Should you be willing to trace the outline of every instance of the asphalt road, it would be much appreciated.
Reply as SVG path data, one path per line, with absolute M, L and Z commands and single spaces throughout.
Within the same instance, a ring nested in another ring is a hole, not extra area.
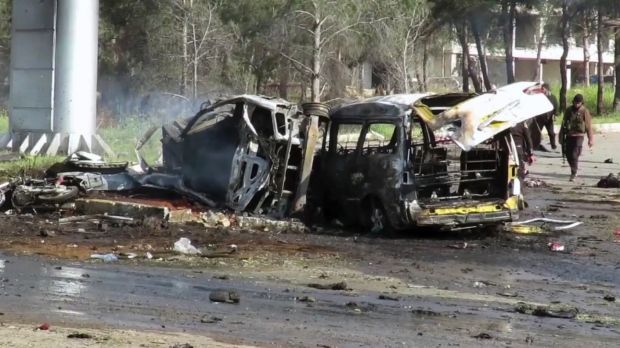
M 540 153 L 530 176 L 546 181 L 546 187 L 525 189 L 530 206 L 522 218 L 543 216 L 584 221 L 583 225 L 570 230 L 539 235 L 482 235 L 469 233 L 405 235 L 395 239 L 367 238 L 354 233 L 332 234 L 280 235 L 281 242 L 330 248 L 336 256 L 323 259 L 309 251 L 299 255 L 288 255 L 267 266 L 219 268 L 171 263 L 168 268 L 148 261 L 140 263 L 122 261 L 111 264 L 61 261 L 32 256 L 0 255 L 0 321 L 33 324 L 47 322 L 57 326 L 77 326 L 179 332 L 210 336 L 223 342 L 282 347 L 458 347 L 505 346 L 617 347 L 620 336 L 620 305 L 610 298 L 620 296 L 620 244 L 614 232 L 620 221 L 616 214 L 620 195 L 617 191 L 592 188 L 599 177 L 618 170 L 618 164 L 601 164 L 604 159 L 613 157 L 620 143 L 614 135 L 599 136 L 593 153 L 585 152 L 582 178 L 576 183 L 570 183 L 558 153 Z M 520 304 L 564 306 L 579 312 L 569 319 L 520 313 L 516 310 Z M 208 297 L 212 291 L 230 289 L 240 294 L 240 304 L 213 303 Z M 350 290 L 321 290 L 308 287 L 309 282 L 325 284 L 345 280 Z M 547 247 L 548 242 L 558 242 L 566 247 L 566 252 L 552 252 Z

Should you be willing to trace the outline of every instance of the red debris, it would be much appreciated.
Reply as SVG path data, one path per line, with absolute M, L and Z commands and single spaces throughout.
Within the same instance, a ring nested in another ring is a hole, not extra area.
M 48 323 L 44 323 L 42 324 L 36 328 L 39 330 L 49 330 L 50 326 Z
M 550 242 L 549 244 L 548 242 L 548 246 L 551 251 L 557 251 L 555 252 L 561 251 L 565 251 L 565 247 L 564 245 L 557 242 Z

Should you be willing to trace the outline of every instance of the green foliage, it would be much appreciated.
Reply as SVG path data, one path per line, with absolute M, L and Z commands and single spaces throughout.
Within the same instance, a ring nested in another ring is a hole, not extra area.
M 588 87 L 584 85 L 575 85 L 567 92 L 567 102 L 569 106 L 573 98 L 576 94 L 582 94 L 584 97 L 584 103 L 593 115 L 595 122 L 597 118 L 609 120 L 606 122 L 599 122 L 602 123 L 607 123 L 611 120 L 616 118 L 620 115 L 617 115 L 612 112 L 612 107 L 614 95 L 614 86 L 610 83 L 605 83 L 604 90 L 603 99 L 605 107 L 603 114 L 599 116 L 594 115 L 594 111 L 596 110 L 597 94 L 597 85 L 593 84 Z M 560 87 L 558 84 L 553 84 L 551 88 L 554 95 L 558 96 Z
M 110 158 L 111 161 L 125 161 L 136 162 L 135 147 L 137 142 L 149 128 L 151 128 L 154 124 L 143 118 L 137 117 L 129 117 L 122 120 L 118 125 L 100 129 L 99 133 L 116 154 L 117 158 Z M 161 133 L 157 131 L 144 146 L 141 151 L 146 161 L 152 164 L 160 157 L 161 151 Z
M 44 171 L 52 165 L 64 159 L 64 157 L 58 156 L 25 156 L 20 159 L 14 161 L 0 162 L 0 180 L 5 180 L 19 175 L 23 175 L 35 177 L 39 177 L 43 176 Z

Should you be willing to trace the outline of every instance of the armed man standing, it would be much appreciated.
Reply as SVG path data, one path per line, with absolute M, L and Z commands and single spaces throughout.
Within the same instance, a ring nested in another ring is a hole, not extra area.
M 563 154 L 566 158 L 571 168 L 571 172 L 570 181 L 574 181 L 577 175 L 578 167 L 578 161 L 581 154 L 584 138 L 587 133 L 588 145 L 591 149 L 594 145 L 593 132 L 591 125 L 591 114 L 584 105 L 584 100 L 582 94 L 577 94 L 573 99 L 573 104 L 566 109 L 560 130 L 559 139 L 563 150 Z
M 533 149 L 535 150 L 547 152 L 548 150 L 542 144 L 542 130 L 546 129 L 549 136 L 551 146 L 553 150 L 557 149 L 554 128 L 554 121 L 558 106 L 558 102 L 554 95 L 551 93 L 550 86 L 547 82 L 542 85 L 545 94 L 553 106 L 553 110 L 538 116 L 532 119 L 530 128 L 533 145 Z

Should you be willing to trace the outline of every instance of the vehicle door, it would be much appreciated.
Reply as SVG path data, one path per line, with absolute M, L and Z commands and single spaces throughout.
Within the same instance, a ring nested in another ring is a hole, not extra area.
M 387 121 L 371 121 L 365 125 L 363 132 L 363 139 L 357 162 L 356 171 L 354 174 L 363 185 L 359 188 L 359 194 L 364 196 L 369 195 L 380 198 L 384 205 L 397 202 L 399 195 L 398 190 L 402 182 L 402 178 L 404 167 L 403 142 L 402 127 L 395 122 Z
M 361 186 L 362 182 L 359 175 L 360 171 L 358 167 L 357 160 L 359 152 L 362 132 L 365 124 L 361 121 L 344 122 L 340 121 L 334 122 L 330 124 L 329 137 L 325 142 L 324 156 L 324 160 L 321 166 L 323 174 L 322 181 L 324 195 L 327 204 L 332 206 L 336 204 L 340 208 L 345 208 L 351 201 L 356 199 L 357 193 Z

